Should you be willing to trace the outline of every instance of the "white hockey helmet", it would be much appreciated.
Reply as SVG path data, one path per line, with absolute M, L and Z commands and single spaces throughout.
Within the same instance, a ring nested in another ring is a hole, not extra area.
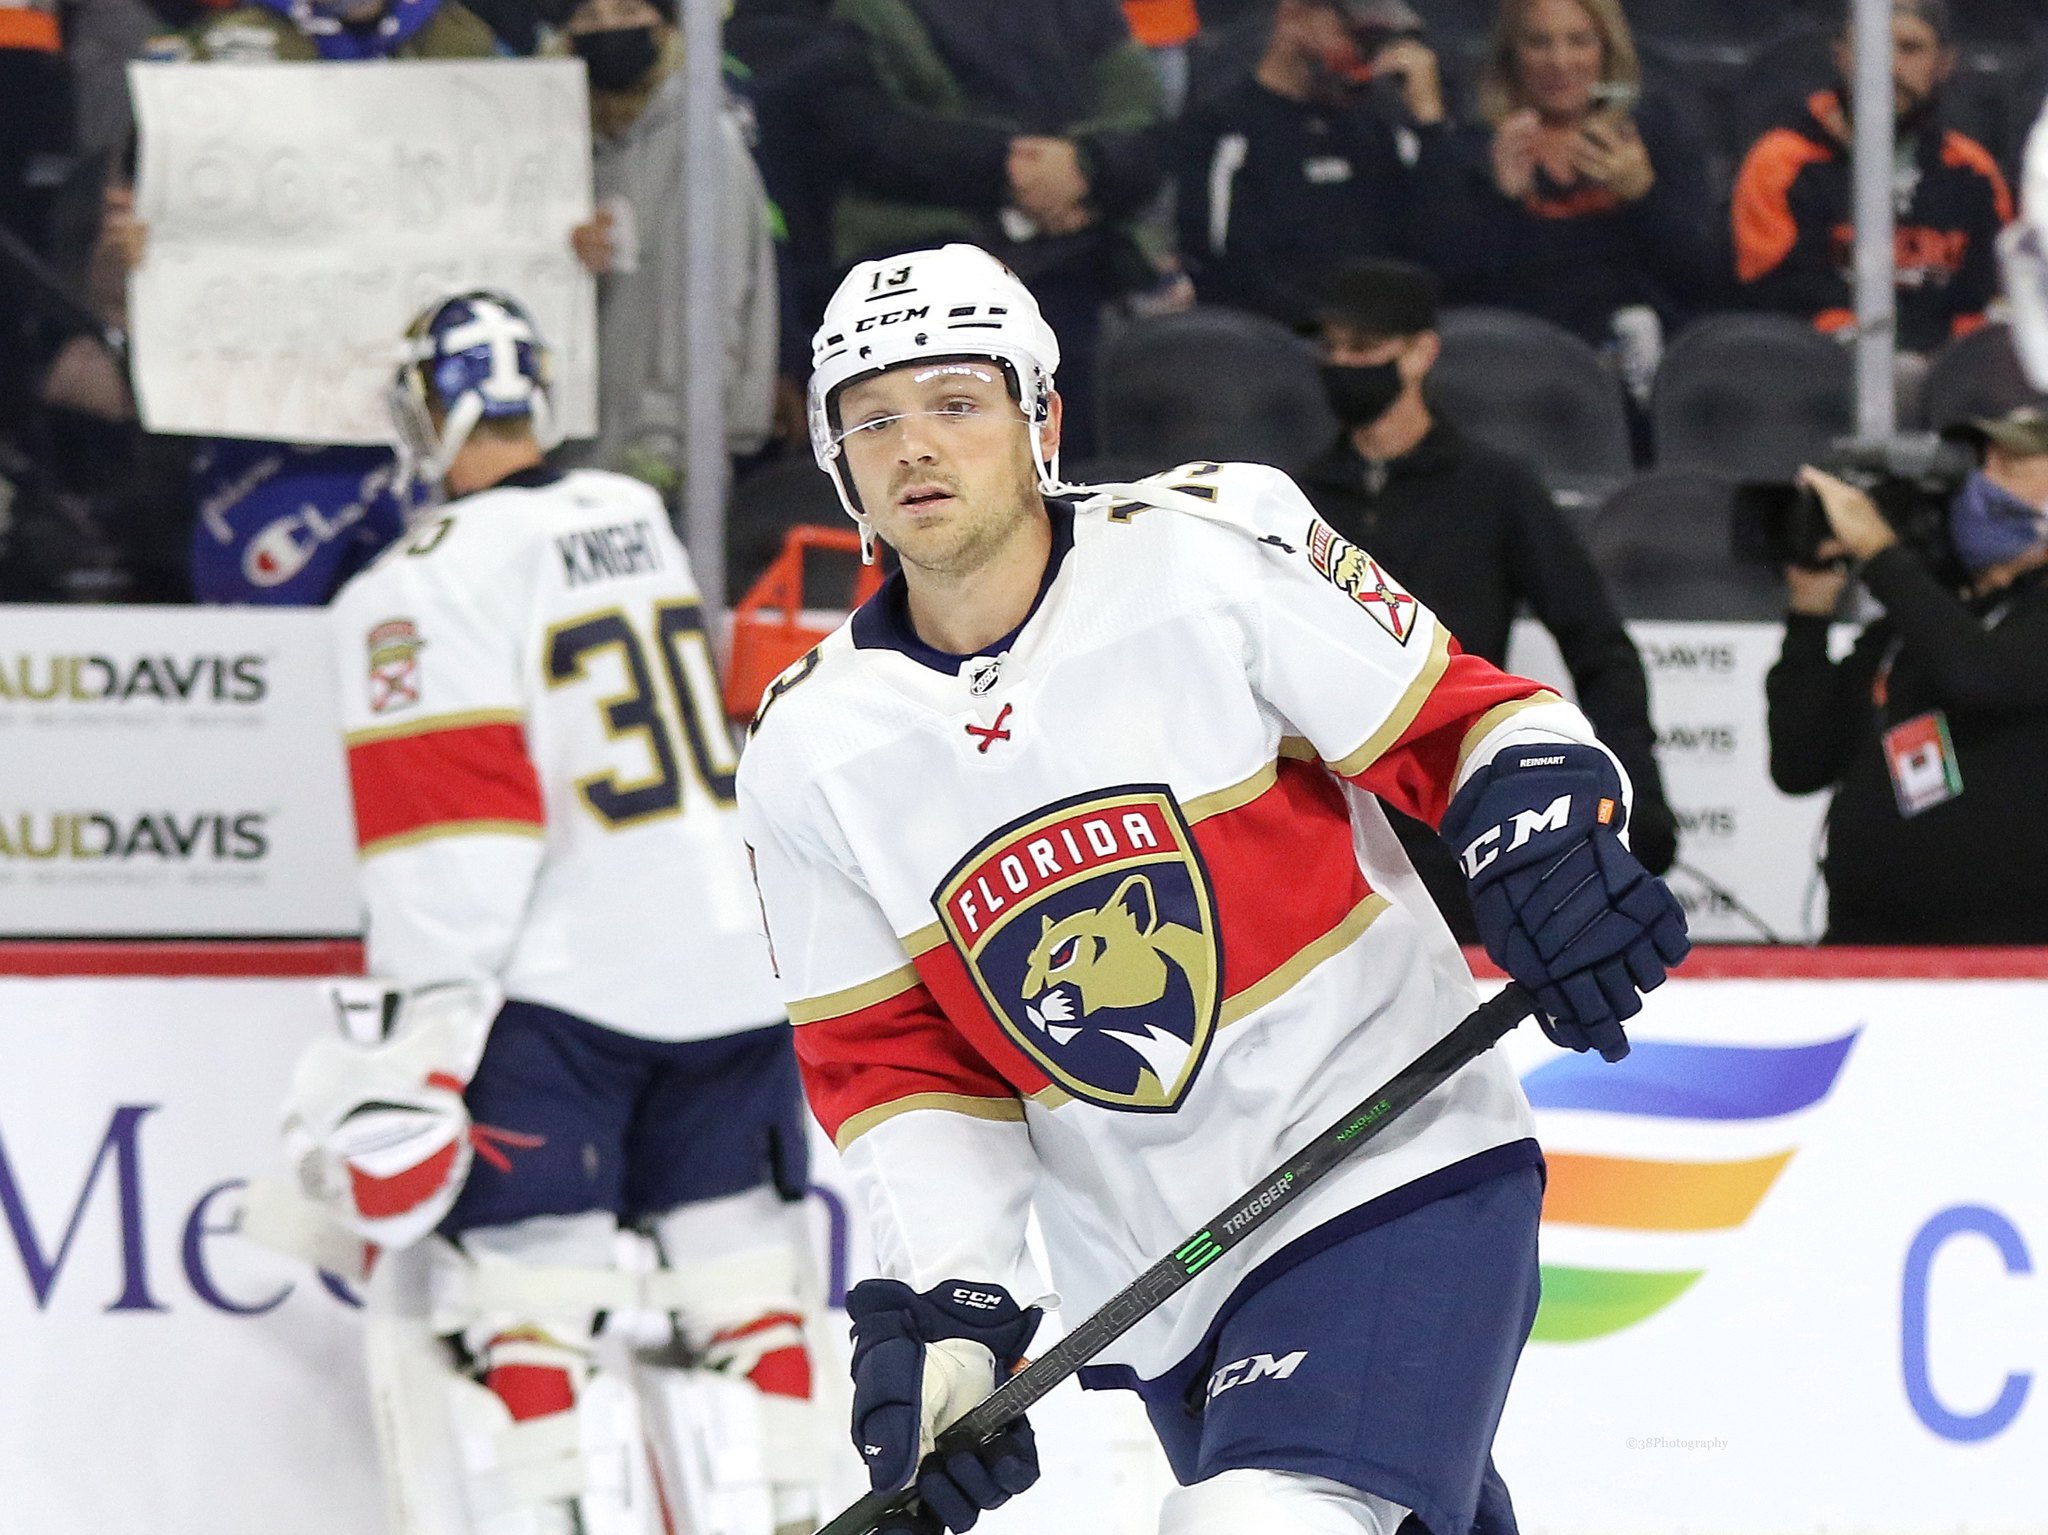
M 832 480 L 844 509 L 862 528 L 864 558 L 872 555 L 872 538 L 838 440 L 837 397 L 845 385 L 915 360 L 983 357 L 1003 366 L 1027 424 L 1042 493 L 1053 494 L 1061 489 L 1057 449 L 1048 450 L 1044 434 L 1060 352 L 1057 338 L 1022 281 L 996 258 L 972 245 L 956 243 L 855 265 L 828 304 L 813 343 L 813 370 L 808 393 L 809 430 L 817 464 Z
M 2023 159 L 2020 215 L 2000 236 L 1999 245 L 2017 352 L 2035 388 L 2048 390 L 2048 109 L 2044 109 L 2030 136 Z

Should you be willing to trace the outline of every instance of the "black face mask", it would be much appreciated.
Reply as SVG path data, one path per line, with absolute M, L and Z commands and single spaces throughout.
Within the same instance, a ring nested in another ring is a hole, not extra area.
M 642 83 L 657 64 L 660 52 L 655 25 L 644 25 L 595 31 L 575 35 L 570 39 L 574 52 L 586 62 L 590 86 L 598 91 L 619 92 L 630 90 Z
M 1342 425 L 1348 430 L 1367 425 L 1382 417 L 1399 397 L 1405 386 L 1396 359 L 1369 366 L 1323 364 L 1320 371 L 1331 406 Z

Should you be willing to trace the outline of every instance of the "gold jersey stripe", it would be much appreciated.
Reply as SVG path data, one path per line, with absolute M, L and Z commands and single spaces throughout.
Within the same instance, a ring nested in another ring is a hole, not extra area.
M 1312 744 L 1302 737 L 1284 737 L 1280 743 L 1275 761 L 1266 764 L 1239 783 L 1190 799 L 1182 804 L 1183 813 L 1191 824 L 1236 809 L 1257 799 L 1276 783 L 1279 760 L 1314 761 L 1317 755 Z
M 1015 1098 L 990 1099 L 942 1092 L 917 1093 L 862 1111 L 843 1122 L 835 1138 L 835 1146 L 843 1153 L 853 1141 L 878 1125 L 902 1114 L 920 1110 L 937 1110 L 993 1122 L 1022 1122 L 1025 1116 L 1023 1102 Z
M 540 839 L 544 834 L 544 828 L 539 823 L 507 820 L 465 820 L 444 822 L 379 839 L 362 846 L 357 855 L 361 859 L 447 837 L 478 835 L 508 835 Z
M 900 940 L 907 953 L 914 959 L 946 942 L 945 930 L 940 923 L 934 922 L 905 936 Z
M 789 1005 L 787 1011 L 793 1024 L 801 1025 L 823 1021 L 853 1013 L 900 995 L 920 982 L 914 966 L 907 964 L 872 980 L 829 994 L 800 1000 Z
M 344 743 L 351 748 L 440 731 L 498 724 L 524 725 L 524 714 L 518 710 L 497 709 L 469 711 L 422 717 L 391 725 L 371 727 L 348 733 Z
M 1029 1100 L 1045 1109 L 1054 1110 L 1064 1107 L 1074 1101 L 1071 1094 L 1054 1083 L 1029 1095 Z
M 1284 994 L 1320 964 L 1349 947 L 1391 904 L 1386 896 L 1374 892 L 1357 904 L 1333 929 L 1309 943 L 1258 982 L 1225 999 L 1218 1017 L 1218 1028 L 1236 1023 Z
M 1448 667 L 1451 635 L 1441 623 L 1435 625 L 1429 654 L 1417 676 L 1387 715 L 1382 724 L 1355 750 L 1329 765 L 1340 776 L 1349 778 L 1369 767 L 1388 751 L 1412 724 Z
M 1457 772 L 1462 773 L 1466 761 L 1487 736 L 1516 715 L 1530 709 L 1563 702 L 1562 697 L 1549 689 L 1541 689 L 1528 697 L 1499 704 L 1482 715 L 1463 738 L 1457 756 Z

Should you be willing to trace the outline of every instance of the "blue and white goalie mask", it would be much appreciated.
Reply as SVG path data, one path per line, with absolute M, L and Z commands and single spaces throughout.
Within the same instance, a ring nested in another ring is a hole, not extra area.
M 437 487 L 472 431 L 484 420 L 527 420 L 540 449 L 547 451 L 561 440 L 550 400 L 551 364 L 549 351 L 530 315 L 519 302 L 501 291 L 475 290 L 438 301 L 423 311 L 408 328 L 388 402 L 401 463 L 408 475 Z

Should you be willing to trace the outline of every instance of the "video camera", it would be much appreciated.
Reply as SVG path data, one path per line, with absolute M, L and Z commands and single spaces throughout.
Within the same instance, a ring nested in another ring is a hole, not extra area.
M 1948 536 L 1949 503 L 1978 464 L 1978 454 L 1966 439 L 1921 432 L 1882 440 L 1840 439 L 1813 464 L 1864 491 L 1907 548 L 1945 581 L 1960 570 Z M 1731 552 L 1737 560 L 1773 566 L 1825 567 L 1817 551 L 1833 535 L 1817 494 L 1797 482 L 1745 482 L 1736 488 L 1731 517 Z

